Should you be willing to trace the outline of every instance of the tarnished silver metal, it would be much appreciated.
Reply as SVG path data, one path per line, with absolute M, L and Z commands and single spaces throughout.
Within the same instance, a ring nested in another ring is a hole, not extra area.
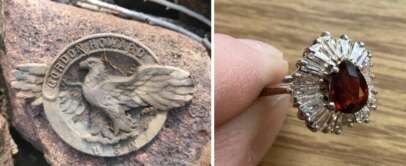
M 166 119 L 167 111 L 183 106 L 193 98 L 194 87 L 189 72 L 175 67 L 160 65 L 156 56 L 146 47 L 136 40 L 122 35 L 106 33 L 87 36 L 72 43 L 61 51 L 52 64 L 24 64 L 17 66 L 15 73 L 17 79 L 10 84 L 18 91 L 17 95 L 30 101 L 32 106 L 43 106 L 46 115 L 52 127 L 65 142 L 76 149 L 85 153 L 98 156 L 120 156 L 139 149 L 149 142 L 158 134 Z
M 297 65 L 298 69 L 293 73 L 285 77 L 280 85 L 266 88 L 262 91 L 261 96 L 266 96 L 286 93 L 291 94 L 293 98 L 294 106 L 298 108 L 298 117 L 306 122 L 306 126 L 312 131 L 321 131 L 329 133 L 341 134 L 344 126 L 351 126 L 355 123 L 367 123 L 370 112 L 376 110 L 376 100 L 377 91 L 373 84 L 374 75 L 372 71 L 372 54 L 365 47 L 364 42 L 353 42 L 347 35 L 343 35 L 338 38 L 333 38 L 329 32 L 323 32 L 314 42 L 310 47 L 306 48 L 303 54 L 303 59 L 297 61 Z M 339 72 L 338 65 L 344 61 L 349 61 L 359 69 L 366 82 L 368 89 L 368 100 L 364 107 L 360 110 L 354 113 L 343 113 L 335 110 L 335 104 L 329 100 L 329 82 L 331 74 Z

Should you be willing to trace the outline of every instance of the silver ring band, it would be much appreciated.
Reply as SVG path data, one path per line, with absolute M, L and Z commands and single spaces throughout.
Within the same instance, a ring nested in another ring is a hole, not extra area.
M 293 80 L 291 75 L 288 75 L 284 77 L 281 84 L 277 85 L 278 86 L 268 87 L 264 88 L 260 94 L 260 96 L 268 96 L 284 94 L 289 94 L 291 91 L 290 84 L 291 86 L 292 80 Z

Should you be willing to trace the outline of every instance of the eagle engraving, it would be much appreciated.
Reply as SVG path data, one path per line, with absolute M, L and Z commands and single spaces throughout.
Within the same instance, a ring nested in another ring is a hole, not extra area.
M 80 70 L 87 71 L 83 80 L 75 81 L 71 81 L 63 79 L 59 95 L 56 100 L 62 112 L 69 114 L 73 114 L 73 120 L 75 123 L 79 121 L 88 124 L 91 134 L 95 137 L 87 138 L 90 141 L 106 143 L 114 143 L 132 136 L 136 136 L 142 128 L 135 118 L 127 113 L 130 111 L 140 111 L 147 112 L 151 110 L 156 111 L 166 111 L 183 106 L 193 98 L 194 87 L 189 72 L 175 67 L 156 65 L 139 65 L 132 74 L 128 76 L 122 76 L 112 75 L 107 69 L 106 62 L 98 57 L 90 57 L 78 63 Z M 41 85 L 40 81 L 33 82 L 31 77 L 42 79 L 45 73 L 32 73 L 38 65 L 29 64 L 18 66 L 16 72 L 21 74 L 16 81 L 12 82 L 12 86 L 22 92 L 26 93 L 35 87 Z M 36 105 L 42 100 L 42 96 L 37 94 L 27 95 L 22 95 L 26 98 L 33 98 Z M 34 93 L 33 89 L 30 93 Z

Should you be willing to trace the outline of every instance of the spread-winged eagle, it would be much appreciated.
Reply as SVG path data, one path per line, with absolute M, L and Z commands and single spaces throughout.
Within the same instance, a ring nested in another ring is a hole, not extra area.
M 65 85 L 68 87 L 60 92 L 58 99 L 61 111 L 72 113 L 79 115 L 86 111 L 99 111 L 103 113 L 111 123 L 112 132 L 116 135 L 120 132 L 131 132 L 134 121 L 131 117 L 127 115 L 127 112 L 135 108 L 152 108 L 157 110 L 166 111 L 183 106 L 193 98 L 192 94 L 194 90 L 193 83 L 188 72 L 178 68 L 174 67 L 158 65 L 140 65 L 132 75 L 128 76 L 118 76 L 110 74 L 107 70 L 105 62 L 100 58 L 94 57 L 90 57 L 80 62 L 79 67 L 83 70 L 88 70 L 83 80 L 72 82 L 64 80 Z M 27 85 L 31 87 L 41 86 L 45 72 L 43 73 L 32 73 L 32 71 L 39 71 L 38 68 L 46 68 L 42 65 L 36 64 L 25 64 L 27 65 L 17 67 L 17 80 L 11 84 L 15 88 L 24 91 L 30 90 Z M 42 94 L 37 91 L 31 91 L 31 94 L 25 94 L 25 97 L 37 98 L 33 103 L 38 104 L 42 104 Z M 77 88 L 69 88 L 74 86 Z

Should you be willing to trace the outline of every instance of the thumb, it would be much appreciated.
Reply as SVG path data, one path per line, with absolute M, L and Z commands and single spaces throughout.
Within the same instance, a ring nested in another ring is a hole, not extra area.
M 216 127 L 220 125 L 236 116 L 249 107 L 255 100 L 264 87 L 270 84 L 279 83 L 287 72 L 287 62 L 283 60 L 281 52 L 269 45 L 257 41 L 242 39 L 236 39 L 229 36 L 216 34 L 215 37 L 215 55 L 215 118 Z
M 216 128 L 215 135 L 216 165 L 233 166 L 253 166 L 259 163 L 260 161 L 274 141 L 286 117 L 288 109 L 291 105 L 289 95 L 279 95 L 275 96 L 261 97 L 250 106 L 247 110 L 218 128 Z

